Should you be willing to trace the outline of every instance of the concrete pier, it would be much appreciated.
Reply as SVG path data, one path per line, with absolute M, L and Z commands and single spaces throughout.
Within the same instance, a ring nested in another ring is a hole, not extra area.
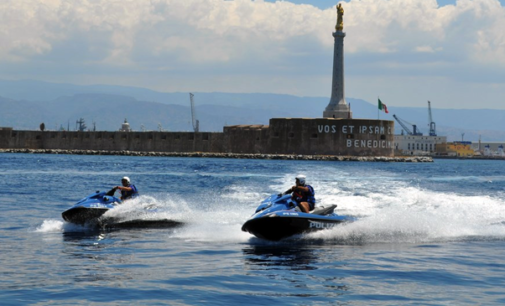
M 326 161 L 381 162 L 405 162 L 409 163 L 428 162 L 433 162 L 432 157 L 420 156 L 400 156 L 394 157 L 372 156 L 346 156 L 324 155 L 311 155 L 289 154 L 248 154 L 226 153 L 187 152 L 156 152 L 134 151 L 82 150 L 69 150 L 47 149 L 0 149 L 0 153 L 14 153 L 37 154 L 57 154 L 80 155 L 103 155 L 126 156 L 140 156 L 163 157 L 182 157 L 205 158 L 222 158 L 245 159 L 287 160 L 303 160 Z

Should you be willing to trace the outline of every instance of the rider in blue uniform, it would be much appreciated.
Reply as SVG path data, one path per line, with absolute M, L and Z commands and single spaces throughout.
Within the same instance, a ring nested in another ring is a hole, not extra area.
M 121 192 L 121 200 L 126 200 L 138 196 L 138 191 L 136 187 L 132 184 L 130 183 L 130 179 L 127 177 L 123 177 L 121 181 L 123 186 L 118 186 L 114 187 L 115 190 L 119 189 Z
M 292 198 L 298 205 L 303 212 L 308 213 L 315 208 L 315 194 L 314 190 L 312 186 L 306 184 L 306 177 L 303 175 L 298 175 L 296 178 L 296 185 L 287 190 L 284 194 L 292 193 Z

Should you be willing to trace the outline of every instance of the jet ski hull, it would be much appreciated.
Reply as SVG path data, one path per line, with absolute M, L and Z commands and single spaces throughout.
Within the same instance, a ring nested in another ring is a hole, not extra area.
M 66 210 L 62 213 L 62 217 L 65 221 L 79 225 L 83 225 L 95 222 L 104 214 L 109 210 L 114 208 L 116 204 L 120 204 L 121 200 L 113 196 L 113 190 L 106 193 L 104 192 L 97 192 L 88 196 L 84 198 L 78 202 L 72 207 Z
M 289 216 L 282 216 L 283 213 L 278 214 L 248 220 L 243 226 L 242 230 L 250 233 L 259 238 L 268 240 L 277 241 L 294 235 L 332 228 L 336 225 L 346 221 L 346 220 L 340 218 L 338 219 L 327 217 L 327 218 L 315 216 L 311 218 L 311 216 L 299 216 L 295 215 Z M 283 214 L 297 214 L 291 211 L 287 211 Z M 309 215 L 311 214 L 299 213 L 305 215 Z
M 110 208 L 98 208 L 76 207 L 72 207 L 62 213 L 62 217 L 65 221 L 76 224 L 83 225 L 87 223 L 91 222 L 97 219 L 107 212 Z
M 294 235 L 312 232 L 326 229 L 330 229 L 339 224 L 354 220 L 353 217 L 337 215 L 333 212 L 337 205 L 332 205 L 329 207 L 319 207 L 310 213 L 306 213 L 295 210 L 294 204 L 290 199 L 289 195 L 281 197 L 277 195 L 272 195 L 261 203 L 253 216 L 243 224 L 242 231 L 248 232 L 259 238 L 268 240 L 277 241 Z
M 180 227 L 184 225 L 184 223 L 180 221 L 167 219 L 153 220 L 129 220 L 125 221 L 121 220 L 108 219 L 107 222 L 101 226 L 108 229 L 119 229 L 152 228 L 175 228 Z

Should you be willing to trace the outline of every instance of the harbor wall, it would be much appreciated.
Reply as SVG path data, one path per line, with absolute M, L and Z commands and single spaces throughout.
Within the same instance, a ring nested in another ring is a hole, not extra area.
M 25 131 L 5 129 L 0 129 L 0 149 L 46 149 L 124 151 L 157 152 L 199 152 L 222 153 L 286 154 L 351 156 L 394 156 L 394 121 L 361 119 L 305 118 L 272 118 L 269 125 L 241 125 L 224 127 L 223 132 L 127 132 L 119 131 L 113 132 L 97 131 L 93 132 L 67 131 Z
M 64 131 L 17 131 L 19 130 L 6 131 L 0 130 L 0 148 L 27 149 L 50 149 L 73 150 L 138 151 L 167 152 L 222 152 L 223 146 L 223 133 L 166 132 L 108 132 L 100 131 L 96 132 Z

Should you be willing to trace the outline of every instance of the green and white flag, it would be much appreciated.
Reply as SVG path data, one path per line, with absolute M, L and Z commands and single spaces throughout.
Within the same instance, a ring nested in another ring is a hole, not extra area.
M 385 113 L 389 113 L 387 108 L 386 104 L 382 103 L 380 99 L 378 99 L 378 109 L 384 111 Z

